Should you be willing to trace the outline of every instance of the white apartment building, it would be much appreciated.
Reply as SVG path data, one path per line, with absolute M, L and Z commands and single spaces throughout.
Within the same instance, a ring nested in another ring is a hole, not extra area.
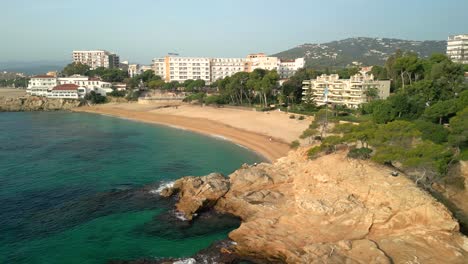
M 57 79 L 55 76 L 45 75 L 32 76 L 28 84 L 27 91 L 26 89 L 27 94 L 35 96 L 46 96 L 49 90 L 50 90 L 57 85 Z
M 247 60 L 242 58 L 212 58 L 211 60 L 210 58 L 211 72 L 211 82 L 213 82 L 219 79 L 222 79 L 226 77 L 231 76 L 236 73 L 244 71 L 245 69 L 246 64 Z
M 77 99 L 82 98 L 86 95 L 87 91 L 86 87 L 84 87 L 74 84 L 62 84 L 56 86 L 49 91 L 48 90 L 47 97 L 49 98 L 53 98 L 72 99 Z
M 303 81 L 303 100 L 307 100 L 312 99 L 318 105 L 323 105 L 329 103 L 343 105 L 353 108 L 357 108 L 360 104 L 368 102 L 369 99 L 365 92 L 369 89 L 374 88 L 378 90 L 378 96 L 380 99 L 384 99 L 388 97 L 390 92 L 390 81 L 377 81 L 372 74 L 369 75 L 363 71 L 347 79 L 340 79 L 337 74 L 318 76 L 316 80 L 307 80 Z M 328 93 L 324 92 L 328 89 Z
M 303 58 L 298 58 L 294 60 L 279 60 L 278 65 L 277 71 L 280 77 L 280 79 L 287 79 L 291 77 L 295 74 L 298 69 L 304 68 L 305 64 L 305 59 Z
M 98 78 L 94 78 L 86 76 L 78 75 L 73 75 L 71 76 L 58 78 L 58 83 L 59 85 L 66 84 L 74 84 L 87 89 L 87 93 L 94 91 L 104 96 L 108 93 L 112 92 L 113 91 L 111 83 L 102 81 Z
M 160 76 L 167 82 L 174 81 L 183 82 L 189 79 L 199 79 L 204 80 L 208 84 L 215 81 L 232 75 L 238 72 L 251 72 L 256 69 L 277 70 L 281 78 L 285 79 L 291 77 L 298 69 L 303 68 L 305 63 L 304 58 L 300 58 L 290 61 L 282 61 L 276 57 L 269 57 L 262 53 L 250 54 L 245 58 L 215 58 L 167 56 L 163 58 L 156 58 L 152 60 L 153 64 L 151 68 L 156 75 Z M 138 67 L 131 65 L 129 67 L 129 74 L 134 72 L 138 72 Z
M 113 92 L 111 83 L 101 81 L 99 78 L 91 78 L 87 76 L 75 75 L 68 77 L 62 77 L 58 78 L 53 76 L 41 75 L 32 77 L 26 90 L 29 95 L 40 96 L 49 96 L 50 92 L 56 87 L 61 85 L 65 85 L 72 84 L 84 88 L 86 93 L 93 91 L 100 94 L 104 96 L 108 93 Z M 72 86 L 67 86 L 68 89 Z M 59 93 L 66 93 L 64 92 L 56 92 Z M 57 91 L 63 91 L 58 89 Z M 70 96 L 65 98 L 71 98 Z
M 457 63 L 468 64 L 468 34 L 463 34 L 465 35 L 455 35 L 451 36 L 448 38 L 447 47 L 447 55 L 452 61 Z
M 120 65 L 119 60 L 119 56 L 113 53 L 103 50 L 86 50 L 84 51 L 73 51 L 73 62 L 80 63 L 88 65 L 91 69 L 95 69 L 99 67 L 110 68 L 119 68 Z
M 153 64 L 152 67 L 153 72 L 154 70 L 155 75 L 157 75 L 163 78 L 164 79 L 166 79 L 166 65 L 165 58 L 157 58 L 152 60 Z
M 183 82 L 186 80 L 197 80 L 199 79 L 204 81 L 209 84 L 211 80 L 210 65 L 210 58 L 194 57 L 188 57 L 168 56 L 164 57 L 164 67 L 162 67 L 165 72 L 162 76 L 165 81 L 168 82 L 174 81 Z M 153 60 L 153 69 L 158 68 L 158 73 L 162 73 L 161 66 L 161 58 Z
M 255 70 L 256 69 L 273 70 L 277 70 L 278 69 L 278 65 L 279 59 L 276 57 L 269 57 L 267 56 L 263 53 L 258 53 L 254 54 L 249 54 L 247 57 L 247 62 L 245 70 L 247 72 L 251 72 Z

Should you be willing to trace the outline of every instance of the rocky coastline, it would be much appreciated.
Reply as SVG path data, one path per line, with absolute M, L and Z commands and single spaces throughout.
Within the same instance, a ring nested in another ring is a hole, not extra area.
M 245 165 L 226 178 L 219 174 L 212 174 L 201 177 L 184 177 L 162 191 L 161 195 L 166 197 L 177 196 L 176 209 L 188 220 L 196 218 L 199 212 L 214 208 L 217 212 L 231 214 L 241 219 L 241 226 L 229 234 L 230 246 L 213 247 L 218 251 L 229 252 L 233 258 L 225 263 L 232 263 L 244 259 L 257 263 L 465 263 L 468 258 L 468 238 L 460 233 L 458 224 L 449 210 L 403 175 L 393 177 L 389 168 L 369 162 L 347 159 L 345 153 L 327 155 L 311 161 L 307 159 L 304 151 L 296 151 L 272 164 Z M 168 260 L 160 263 L 179 263 Z M 133 263 L 154 263 L 150 262 L 128 262 Z
M 16 97 L 14 98 L 0 97 L 0 112 L 20 112 L 43 111 L 51 111 L 66 110 L 70 110 L 81 105 L 82 104 L 80 100 L 68 99 L 52 99 L 43 97 L 29 96 L 23 97 Z

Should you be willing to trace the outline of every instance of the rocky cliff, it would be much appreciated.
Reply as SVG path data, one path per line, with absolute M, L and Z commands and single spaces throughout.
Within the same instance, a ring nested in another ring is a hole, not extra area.
M 6 112 L 29 111 L 45 111 L 68 110 L 80 106 L 81 102 L 79 100 L 65 99 L 50 99 L 42 97 L 28 96 L 29 97 L 24 97 L 10 98 L 0 97 L 0 112 Z
M 190 220 L 200 211 L 213 207 L 218 211 L 239 216 L 243 222 L 239 227 L 228 235 L 234 242 L 234 250 L 236 254 L 259 263 L 466 263 L 468 257 L 468 239 L 459 232 L 459 225 L 448 210 L 431 196 L 420 189 L 403 175 L 393 177 L 389 168 L 365 161 L 349 160 L 344 153 L 329 155 L 313 160 L 307 160 L 303 152 L 296 151 L 272 164 L 245 165 L 227 178 L 214 174 L 202 177 L 184 177 L 160 194 L 164 196 L 178 195 L 177 209 Z

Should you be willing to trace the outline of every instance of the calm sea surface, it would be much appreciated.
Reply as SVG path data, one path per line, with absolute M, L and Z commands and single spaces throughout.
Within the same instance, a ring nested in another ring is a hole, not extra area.
M 237 145 L 221 140 L 175 129 L 92 114 L 60 112 L 38 113 L 0 113 L 0 263 L 104 263 L 111 259 L 131 259 L 143 257 L 187 257 L 217 240 L 224 238 L 239 223 L 222 217 L 195 222 L 191 225 L 174 220 L 172 209 L 174 201 L 161 199 L 154 192 L 160 184 L 188 175 L 204 175 L 214 171 L 229 174 L 243 163 L 261 162 L 261 157 Z

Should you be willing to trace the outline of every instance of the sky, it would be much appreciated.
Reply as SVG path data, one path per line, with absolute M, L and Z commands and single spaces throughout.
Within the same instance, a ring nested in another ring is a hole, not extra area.
M 11 61 L 38 61 L 71 60 L 72 50 L 103 49 L 115 52 L 123 59 L 135 63 L 149 64 L 153 58 L 164 56 L 171 51 L 183 56 L 224 57 L 245 57 L 248 53 L 261 52 L 272 54 L 306 43 L 321 43 L 353 37 L 383 37 L 416 40 L 445 40 L 449 35 L 468 33 L 468 0 L 262 0 L 57 0 L 0 0 L 0 62 Z

